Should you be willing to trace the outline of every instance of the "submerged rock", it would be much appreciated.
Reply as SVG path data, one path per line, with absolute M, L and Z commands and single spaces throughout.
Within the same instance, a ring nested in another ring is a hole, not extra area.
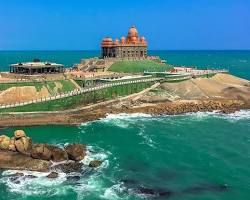
M 13 176 L 18 176 L 19 177 L 24 176 L 24 174 L 20 172 L 18 172 L 12 175 Z
M 69 159 L 76 161 L 80 161 L 80 160 L 84 159 L 84 158 L 86 155 L 86 146 L 82 144 L 70 144 L 66 146 L 65 149 L 68 155 Z
M 184 190 L 183 193 L 195 194 L 199 194 L 205 192 L 224 192 L 228 190 L 230 188 L 226 185 L 215 185 L 217 184 L 213 185 L 209 184 L 210 185 L 203 184 L 205 185 L 193 186 L 195 187 L 190 187 Z
M 76 182 L 80 180 L 80 176 L 67 176 L 67 181 L 74 182 Z
M 78 162 L 69 162 L 65 163 L 59 164 L 53 167 L 53 169 L 58 169 L 65 173 L 79 172 L 80 174 L 83 170 L 83 164 Z
M 139 188 L 137 191 L 138 194 L 148 195 L 156 197 L 161 197 L 168 198 L 173 196 L 174 194 L 174 192 L 169 190 L 157 189 L 149 188 L 141 187 L 143 188 Z
M 56 172 L 51 172 L 50 174 L 45 177 L 49 178 L 53 178 L 53 179 L 58 177 L 60 175 Z
M 37 178 L 37 176 L 33 175 L 25 175 L 24 178 L 27 179 L 32 179 Z
M 98 160 L 94 160 L 89 163 L 89 167 L 95 168 L 99 167 L 102 163 L 102 161 Z
M 133 185 L 138 183 L 138 181 L 130 179 L 123 179 L 120 181 L 127 185 L 130 184 L 128 185 Z

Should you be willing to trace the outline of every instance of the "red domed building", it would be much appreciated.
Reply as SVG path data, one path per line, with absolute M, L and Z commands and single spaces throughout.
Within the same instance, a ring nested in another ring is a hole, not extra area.
M 138 31 L 137 30 L 135 26 L 132 26 L 129 30 L 127 37 L 123 37 L 122 36 L 120 40 L 116 39 L 114 41 L 111 37 L 107 37 L 103 39 L 101 44 L 102 52 L 102 58 L 106 59 L 110 58 L 138 60 L 147 58 L 147 42 L 145 38 L 146 37 L 139 37 Z

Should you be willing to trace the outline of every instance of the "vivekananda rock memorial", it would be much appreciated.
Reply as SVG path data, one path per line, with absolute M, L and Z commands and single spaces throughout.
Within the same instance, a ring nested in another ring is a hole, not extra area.
M 126 38 L 121 36 L 121 40 L 117 39 L 114 40 L 110 37 L 106 37 L 102 40 L 101 44 L 102 52 L 102 58 L 106 59 L 111 58 L 134 60 L 138 60 L 147 58 L 147 49 L 148 45 L 146 40 L 144 36 L 140 37 L 139 36 L 138 32 L 135 26 L 132 26 L 129 30 Z

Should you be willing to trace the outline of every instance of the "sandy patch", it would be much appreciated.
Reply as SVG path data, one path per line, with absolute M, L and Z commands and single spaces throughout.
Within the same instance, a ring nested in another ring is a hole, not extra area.
M 33 86 L 24 86 L 22 87 L 12 87 L 4 91 L 0 92 L 0 104 L 7 104 L 20 102 L 24 102 L 41 98 L 44 98 L 49 96 L 49 93 L 46 87 L 42 86 L 41 91 L 37 92 L 36 88 Z
M 248 80 L 242 79 L 238 77 L 228 74 L 218 74 L 211 78 L 211 79 L 221 83 L 224 83 L 230 85 L 242 86 L 246 86 L 246 85 L 250 84 L 250 82 Z
M 190 100 L 191 99 L 217 98 L 237 99 L 246 101 L 250 101 L 250 86 L 249 81 L 240 78 L 227 74 L 218 74 L 211 78 L 201 78 L 193 79 L 177 83 L 164 83 L 161 85 L 162 89 L 172 92 L 184 99 Z
M 176 83 L 163 83 L 161 86 L 161 88 L 177 95 L 181 98 L 184 99 L 198 99 L 205 98 L 207 97 L 205 93 L 196 85 L 190 80 L 185 81 Z

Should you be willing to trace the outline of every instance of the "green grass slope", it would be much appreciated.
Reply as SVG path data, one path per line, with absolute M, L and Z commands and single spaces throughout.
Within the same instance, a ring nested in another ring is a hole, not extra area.
M 118 61 L 114 63 L 109 67 L 108 71 L 118 72 L 131 73 L 138 73 L 146 71 L 159 71 L 157 72 L 166 71 L 167 71 L 173 68 L 172 67 L 171 65 L 158 63 L 154 61 L 148 60 L 143 60 L 139 61 Z

